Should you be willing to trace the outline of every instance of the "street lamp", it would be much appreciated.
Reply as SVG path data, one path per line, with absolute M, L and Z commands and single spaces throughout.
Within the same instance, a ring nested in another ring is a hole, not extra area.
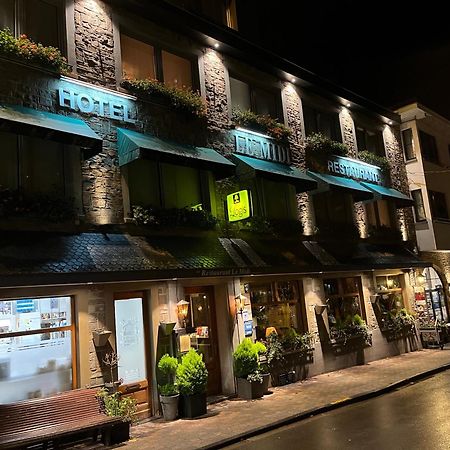
M 184 328 L 186 327 L 185 320 L 186 322 L 187 313 L 188 315 L 189 302 L 188 302 L 184 300 L 181 300 L 177 302 L 177 306 L 178 316 L 180 320 L 182 327 Z

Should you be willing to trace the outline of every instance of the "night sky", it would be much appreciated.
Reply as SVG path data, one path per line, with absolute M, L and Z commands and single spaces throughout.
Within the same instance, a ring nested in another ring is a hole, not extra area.
M 289 6 L 282 7 L 282 2 L 243 0 L 239 5 L 241 16 L 240 31 L 248 30 L 248 38 L 307 69 L 384 106 L 392 108 L 400 104 L 416 100 L 450 119 L 450 22 L 447 15 L 442 9 L 446 3 L 433 0 L 414 4 L 402 1 L 378 2 L 367 2 L 348 0 L 322 2 L 315 0 L 283 3 Z

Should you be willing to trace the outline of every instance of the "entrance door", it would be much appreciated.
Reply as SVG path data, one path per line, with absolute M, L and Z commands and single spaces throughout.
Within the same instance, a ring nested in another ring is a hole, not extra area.
M 208 371 L 208 378 L 207 395 L 213 395 L 221 393 L 221 376 L 217 334 L 216 317 L 213 286 L 205 287 L 185 287 L 185 298 L 190 304 L 188 315 L 186 319 L 186 330 L 191 336 L 191 346 L 197 349 L 202 355 Z
M 137 292 L 133 293 L 122 293 L 116 294 L 114 304 L 116 336 L 116 350 L 119 358 L 118 363 L 118 378 L 123 380 L 120 391 L 135 398 L 137 402 L 139 416 L 144 417 L 148 416 L 150 411 L 147 373 L 150 373 L 147 366 L 146 349 L 149 347 L 146 336 L 150 335 L 145 331 L 144 316 L 145 306 L 142 293 Z

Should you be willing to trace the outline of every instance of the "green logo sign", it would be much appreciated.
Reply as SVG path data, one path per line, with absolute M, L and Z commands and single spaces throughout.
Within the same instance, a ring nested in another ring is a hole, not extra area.
M 231 194 L 227 196 L 227 204 L 228 220 L 231 222 L 242 220 L 251 217 L 251 205 L 250 198 L 248 190 L 242 190 Z

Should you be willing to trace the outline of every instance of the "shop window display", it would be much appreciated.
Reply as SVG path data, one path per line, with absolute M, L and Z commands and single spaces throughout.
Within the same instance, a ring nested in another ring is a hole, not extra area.
M 28 298 L 0 301 L 0 403 L 4 403 L 37 397 L 44 397 L 67 390 L 72 389 L 72 341 L 73 333 L 70 297 L 53 297 L 49 298 Z

